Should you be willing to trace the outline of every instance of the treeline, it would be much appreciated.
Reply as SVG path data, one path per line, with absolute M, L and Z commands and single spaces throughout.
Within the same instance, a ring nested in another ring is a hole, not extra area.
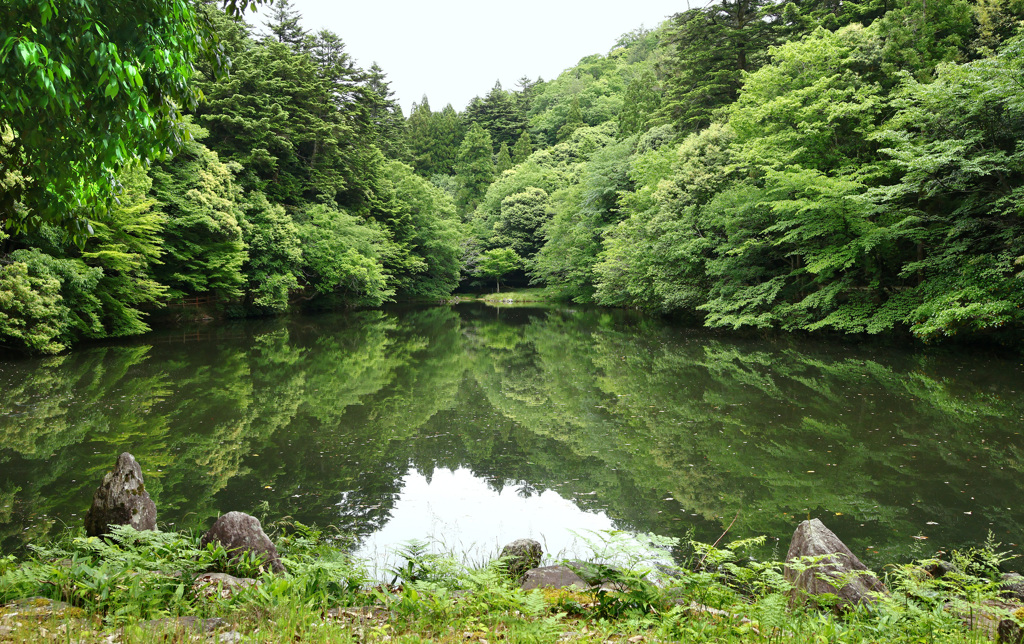
M 913 335 L 928 342 L 950 336 L 1016 338 L 1022 323 L 1024 252 L 1022 185 L 1022 0 L 724 0 L 677 14 L 656 29 L 625 33 L 607 55 L 590 55 L 552 81 L 521 79 L 513 91 L 498 84 L 459 112 L 451 105 L 434 112 L 425 96 L 405 119 L 380 68 L 359 69 L 336 33 L 307 33 L 288 0 L 274 0 L 264 36 L 209 6 L 202 11 L 217 54 L 187 80 L 205 97 L 184 107 L 189 131 L 174 156 L 144 164 L 118 163 L 116 198 L 102 215 L 33 218 L 32 167 L 3 174 L 6 231 L 0 230 L 0 335 L 8 346 L 56 352 L 77 339 L 142 333 L 147 311 L 199 294 L 244 315 L 279 313 L 298 303 L 325 296 L 343 305 L 374 305 L 399 298 L 438 298 L 475 279 L 519 277 L 572 301 L 684 315 L 709 326 Z M 14 118 L 1 128 L 0 157 L 7 161 L 30 154 L 32 140 Z M 221 73 L 220 60 L 231 60 L 231 73 Z
M 554 81 L 524 87 L 523 129 L 539 151 L 496 178 L 465 211 L 480 249 L 514 249 L 530 279 L 576 301 L 688 315 L 713 326 L 913 335 L 928 342 L 950 336 L 1016 337 L 1022 321 L 1024 254 L 1022 149 L 1024 106 L 1021 90 L 1023 2 L 1008 0 L 926 2 L 922 0 L 802 1 L 735 0 L 677 14 L 655 31 L 629 34 L 606 56 L 589 57 Z M 480 119 L 481 108 L 496 102 L 493 94 L 467 108 L 466 120 L 481 124 L 498 147 L 498 127 Z
M 43 170 L 32 162 L 31 138 L 0 118 L 5 196 L 18 195 L 0 230 L 0 345 L 46 353 L 61 351 L 77 340 L 131 335 L 147 331 L 146 315 L 161 307 L 201 298 L 230 315 L 271 315 L 315 298 L 329 298 L 332 304 L 374 306 L 395 298 L 434 298 L 448 296 L 459 282 L 463 233 L 451 198 L 403 164 L 404 118 L 379 67 L 363 70 L 349 56 L 340 37 L 327 30 L 307 34 L 286 0 L 272 5 L 265 35 L 256 34 L 239 16 L 232 17 L 210 5 L 199 6 L 196 22 L 215 43 L 214 58 L 194 56 L 196 72 L 187 79 L 202 98 L 184 111 L 175 153 L 145 164 L 129 160 L 116 164 L 114 198 L 89 212 L 84 207 L 55 217 L 46 190 L 31 190 Z M 24 60 L 22 39 L 5 62 Z M 148 8 L 142 5 L 125 10 L 129 21 Z M 230 61 L 230 75 L 216 68 L 216 60 Z M 127 43 L 120 43 L 120 59 L 128 60 Z M 73 235 L 76 217 L 87 222 Z M 162 80 L 145 78 L 139 88 Z M 57 57 L 41 48 L 34 55 Z

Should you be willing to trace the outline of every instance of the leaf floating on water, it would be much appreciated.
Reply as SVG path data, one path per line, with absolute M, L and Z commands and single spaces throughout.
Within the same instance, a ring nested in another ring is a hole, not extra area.
M 927 523 L 926 521 L 926 525 L 940 525 L 936 522 L 932 521 L 928 521 Z
M 917 535 L 912 537 L 912 538 L 919 540 L 927 540 L 929 537 L 922 535 Z
M 835 516 L 841 516 L 844 514 L 841 512 L 837 512 L 836 511 Z
M 972 513 L 972 511 L 967 511 L 963 513 L 966 515 L 971 515 Z
M 815 471 L 814 470 L 811 470 L 807 471 L 807 473 L 815 473 Z

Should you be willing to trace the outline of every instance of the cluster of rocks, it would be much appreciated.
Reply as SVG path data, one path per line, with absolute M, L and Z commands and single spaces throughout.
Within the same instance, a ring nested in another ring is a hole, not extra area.
M 817 602 L 827 595 L 838 609 L 869 604 L 890 593 L 888 589 L 850 550 L 845 544 L 818 519 L 801 522 L 794 533 L 786 558 L 784 576 L 793 586 L 791 598 L 794 603 Z M 104 477 L 85 520 L 87 533 L 91 536 L 106 536 L 116 525 L 129 525 L 138 530 L 156 530 L 156 506 L 145 489 L 140 466 L 131 454 L 123 453 L 118 458 L 114 469 Z M 614 589 L 594 571 L 605 567 L 589 563 L 577 562 L 540 567 L 543 554 L 541 544 L 531 539 L 520 539 L 505 546 L 500 555 L 508 573 L 525 590 L 540 588 L 562 588 L 579 590 Z M 275 572 L 285 571 L 276 549 L 256 518 L 242 512 L 230 512 L 218 518 L 202 538 L 202 545 L 219 544 L 229 554 L 229 561 L 244 556 L 255 558 Z M 992 603 L 990 615 L 970 614 L 964 618 L 970 626 L 985 630 L 1004 641 L 1023 642 L 1024 636 L 1013 620 L 1000 617 L 1018 611 L 1024 602 L 1024 576 L 1005 575 L 1006 601 Z M 259 582 L 211 571 L 195 579 L 199 592 L 228 594 Z M 949 566 L 938 566 L 922 573 L 937 577 L 950 572 Z M 200 629 L 210 628 L 208 623 L 188 625 Z M 696 606 L 695 610 L 714 610 Z
M 145 488 L 141 468 L 132 454 L 125 452 L 119 456 L 113 470 L 105 475 L 94 495 L 93 502 L 85 517 L 87 536 L 107 537 L 114 526 L 127 525 L 139 531 L 156 530 L 156 507 Z M 230 512 L 219 517 L 201 539 L 201 545 L 218 544 L 229 554 L 228 561 L 234 561 L 243 556 L 254 557 L 276 573 L 285 571 L 275 546 L 263 530 L 259 520 L 252 516 L 241 512 Z

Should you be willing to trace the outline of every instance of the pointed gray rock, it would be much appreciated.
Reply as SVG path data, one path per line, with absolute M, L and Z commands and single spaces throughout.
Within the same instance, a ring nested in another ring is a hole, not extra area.
M 109 533 L 111 526 L 120 525 L 129 525 L 137 530 L 156 530 L 156 507 L 145 488 L 140 465 L 130 453 L 126 452 L 120 455 L 113 470 L 104 476 L 102 483 L 96 490 L 92 504 L 85 518 L 87 536 L 101 536 Z
M 830 593 L 838 596 L 840 605 L 862 604 L 871 602 L 876 594 L 888 594 L 887 590 L 874 574 L 851 552 L 847 546 L 818 519 L 801 522 L 796 529 L 787 555 L 784 576 L 797 590 L 812 596 Z
M 274 572 L 283 572 L 285 569 L 279 558 L 276 548 L 264 531 L 258 519 L 250 515 L 240 512 L 230 512 L 219 517 L 201 539 L 201 544 L 204 548 L 208 543 L 220 543 L 233 559 L 246 552 L 256 552 L 266 564 L 270 565 Z

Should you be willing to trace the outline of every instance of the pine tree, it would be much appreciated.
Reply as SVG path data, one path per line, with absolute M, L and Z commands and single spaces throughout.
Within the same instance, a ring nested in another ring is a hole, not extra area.
M 472 212 L 481 200 L 489 185 L 494 179 L 493 149 L 490 135 L 478 124 L 473 123 L 459 149 L 456 165 L 456 175 L 460 185 L 457 203 L 464 216 Z
M 533 152 L 533 148 L 531 142 L 531 138 L 529 133 L 524 131 L 515 145 L 512 151 L 512 161 L 515 166 L 525 161 Z
M 507 143 L 502 143 L 495 160 L 495 170 L 497 175 L 499 176 L 507 170 L 511 169 L 514 165 L 510 154 L 509 148 Z
M 512 145 L 526 126 L 527 121 L 525 111 L 512 93 L 504 91 L 501 84 L 498 80 L 492 89 L 483 100 L 476 96 L 467 107 L 463 115 L 467 122 L 480 124 L 491 136 L 494 145 L 505 143 Z
M 676 125 L 677 130 L 683 133 L 698 130 L 708 125 L 715 110 L 734 101 L 741 85 L 744 72 L 753 72 L 767 61 L 768 48 L 778 43 L 781 36 L 774 13 L 780 7 L 770 0 L 720 0 L 703 9 L 692 9 L 673 17 L 673 25 L 666 36 L 666 46 L 671 53 L 662 71 L 666 81 L 666 93 L 660 115 L 663 121 Z
M 399 103 L 392 98 L 394 94 L 382 69 L 375 61 L 367 74 L 366 87 L 372 100 L 369 117 L 378 146 L 387 158 L 405 161 L 409 159 L 410 152 L 406 144 L 406 122 Z
M 293 9 L 291 0 L 273 0 L 270 9 L 269 20 L 263 24 L 269 29 L 271 35 L 280 42 L 296 47 L 300 46 L 308 33 L 300 26 L 301 14 Z

